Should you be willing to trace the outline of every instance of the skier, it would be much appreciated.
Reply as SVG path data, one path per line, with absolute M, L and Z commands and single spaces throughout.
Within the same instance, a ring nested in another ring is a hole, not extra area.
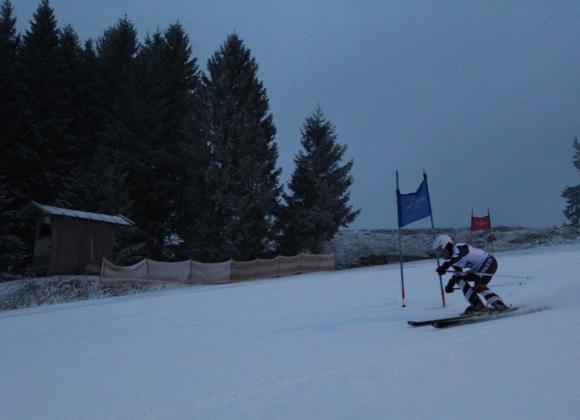
M 456 271 L 445 287 L 446 293 L 453 293 L 455 284 L 462 289 L 465 297 L 470 304 L 463 313 L 467 314 L 484 310 L 485 306 L 480 299 L 480 294 L 494 310 L 502 311 L 508 308 L 499 296 L 487 287 L 497 269 L 497 262 L 495 258 L 485 251 L 464 243 L 455 244 L 449 235 L 440 235 L 434 240 L 432 248 L 436 255 L 443 257 L 446 261 L 435 270 L 440 275 L 444 275 L 451 266 Z M 473 287 L 467 282 L 474 281 Z

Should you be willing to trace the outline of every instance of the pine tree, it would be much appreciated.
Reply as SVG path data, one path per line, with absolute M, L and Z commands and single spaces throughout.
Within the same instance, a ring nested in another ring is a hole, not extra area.
M 141 221 L 134 210 L 130 186 L 142 181 L 137 178 L 138 171 L 143 164 L 144 148 L 137 134 L 138 109 L 136 103 L 135 68 L 138 49 L 137 33 L 133 25 L 126 16 L 104 31 L 103 36 L 98 39 L 94 50 L 91 42 L 85 43 L 83 54 L 82 88 L 90 95 L 90 101 L 84 104 L 83 117 L 93 128 L 88 141 L 94 143 L 89 146 L 90 160 L 83 168 L 79 168 L 78 181 L 74 189 L 76 198 L 85 204 L 81 207 L 92 211 L 113 214 L 123 214 L 135 221 L 140 226 Z M 133 249 L 139 249 L 141 258 L 147 255 L 145 245 L 149 238 L 144 231 L 123 229 L 116 237 L 115 252 L 118 261 L 125 263 L 134 262 Z
M 134 164 L 130 166 L 130 195 L 133 200 L 133 215 L 140 226 L 154 238 L 149 244 L 151 258 L 159 259 L 163 258 L 163 248 L 167 236 L 168 200 L 172 197 L 171 184 L 173 169 L 170 164 L 171 157 L 165 146 L 167 127 L 169 100 L 166 96 L 166 84 L 164 77 L 163 53 L 165 48 L 165 41 L 160 33 L 156 32 L 153 36 L 147 36 L 136 58 L 134 75 L 136 99 L 135 104 L 135 122 L 134 127 L 140 147 L 134 149 L 133 160 Z
M 208 61 L 208 75 L 203 77 L 205 106 L 207 111 L 205 132 L 208 136 L 211 155 L 211 162 L 207 177 L 212 194 L 212 220 L 207 223 L 207 236 L 215 240 L 210 246 L 211 258 L 217 260 L 231 258 L 247 260 L 267 254 L 269 244 L 274 235 L 274 223 L 281 189 L 279 185 L 280 170 L 275 167 L 278 154 L 277 146 L 274 141 L 275 129 L 265 88 L 257 78 L 258 65 L 239 37 L 234 34 L 228 36 L 226 42 Z
M 6 196 L 23 196 L 27 193 L 17 186 L 18 181 L 11 171 L 15 169 L 15 162 L 23 163 L 22 160 L 31 153 L 29 144 L 25 144 L 27 129 L 24 119 L 24 112 L 21 99 L 22 88 L 18 75 L 20 70 L 18 53 L 21 40 L 16 31 L 16 18 L 12 16 L 13 8 L 10 0 L 4 0 L 0 9 L 0 99 L 0 114 L 2 118 L 2 124 L 0 124 L 0 149 L 2 153 L 0 157 L 0 175 Z
M 30 123 L 34 128 L 34 149 L 40 158 L 39 162 L 40 174 L 36 178 L 31 180 L 31 198 L 45 202 L 54 203 L 76 162 L 70 160 L 70 151 L 74 146 L 74 139 L 70 130 L 70 116 L 66 110 L 70 108 L 71 94 L 65 74 L 65 65 L 59 43 L 59 33 L 55 16 L 47 0 L 43 0 L 35 11 L 30 28 L 24 35 L 20 55 L 26 114 Z
M 3 122 L 0 126 L 0 150 L 2 150 L 0 165 L 0 176 L 8 176 L 8 166 L 11 160 L 15 158 L 12 154 L 13 149 L 20 140 L 17 128 L 23 117 L 23 112 L 18 99 L 17 54 L 20 40 L 16 32 L 16 18 L 12 17 L 13 9 L 10 1 L 4 0 L 0 10 L 0 99 L 0 112 Z M 3 183 L 7 185 L 8 181 L 5 177 Z
M 341 163 L 347 146 L 338 144 L 334 127 L 319 108 L 304 123 L 301 143 L 304 150 L 299 152 L 295 159 L 295 168 L 289 184 L 290 194 L 283 194 L 286 205 L 280 213 L 280 226 L 283 233 L 279 245 L 281 254 L 292 255 L 304 251 L 318 253 L 323 250 L 323 243 L 333 238 L 340 227 L 344 227 L 354 221 L 361 210 L 353 210 L 349 203 L 350 198 L 348 190 L 354 180 L 350 174 L 353 164 L 352 160 L 343 165 Z
M 567 205 L 564 214 L 572 226 L 580 226 L 580 184 L 577 185 L 565 188 L 562 193 L 562 197 L 566 198 Z M 576 137 L 573 144 L 575 151 L 573 162 L 574 166 L 580 171 L 580 144 L 577 137 Z
M 135 158 L 143 163 L 135 168 L 133 175 L 140 180 L 131 184 L 131 196 L 134 204 L 133 209 L 137 222 L 154 238 L 150 245 L 150 254 L 155 258 L 173 258 L 173 241 L 168 240 L 178 231 L 177 226 L 184 204 L 184 195 L 186 169 L 191 163 L 187 154 L 185 130 L 186 120 L 189 114 L 191 97 L 199 82 L 199 75 L 195 59 L 192 59 L 188 38 L 179 24 L 171 25 L 162 35 L 159 31 L 147 37 L 137 56 L 135 70 L 136 92 L 136 129 L 140 144 L 139 152 L 145 152 Z
M 135 77 L 135 62 L 138 49 L 137 33 L 132 23 L 126 17 L 119 20 L 117 24 L 107 29 L 97 43 L 97 63 L 91 63 L 92 58 L 90 49 L 85 55 L 85 63 L 91 66 L 84 69 L 91 72 L 95 71 L 95 79 L 95 101 L 98 106 L 97 112 L 101 119 L 98 135 L 94 146 L 93 173 L 102 175 L 103 182 L 91 186 L 98 190 L 96 197 L 108 194 L 109 198 L 105 207 L 111 212 L 124 214 L 134 217 L 130 200 L 129 184 L 137 179 L 135 168 L 142 165 L 143 148 L 136 133 Z
M 21 40 L 16 30 L 16 18 L 12 16 L 13 10 L 10 0 L 3 0 L 0 10 L 0 113 L 3 119 L 0 128 L 0 253 L 0 270 L 11 270 L 27 262 L 32 249 L 33 236 L 27 219 L 22 208 L 30 201 L 35 185 L 42 177 L 42 169 L 40 165 L 40 158 L 35 148 L 36 137 L 26 113 L 23 100 L 23 85 L 21 81 L 20 50 Z
M 202 109 L 200 103 L 200 74 L 196 59 L 192 55 L 189 39 L 180 24 L 173 24 L 164 33 L 165 44 L 164 65 L 166 96 L 169 101 L 166 122 L 165 144 L 171 158 L 172 189 L 168 192 L 168 230 L 182 241 L 175 249 L 180 258 L 202 257 L 199 247 L 204 242 L 200 235 L 200 215 L 208 206 L 207 194 L 205 186 L 205 173 L 207 169 L 207 152 L 201 132 Z

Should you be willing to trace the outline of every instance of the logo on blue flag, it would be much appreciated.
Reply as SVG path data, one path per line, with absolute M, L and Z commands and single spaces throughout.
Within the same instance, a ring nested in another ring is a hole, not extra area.
M 416 221 L 431 215 L 431 207 L 427 183 L 425 178 L 415 193 L 407 194 L 402 194 L 397 190 L 397 196 L 398 218 L 399 227 L 402 227 Z

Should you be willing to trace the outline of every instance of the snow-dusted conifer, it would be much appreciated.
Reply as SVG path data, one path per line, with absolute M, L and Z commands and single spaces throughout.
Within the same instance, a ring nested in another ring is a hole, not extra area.
M 566 187 L 562 193 L 562 196 L 566 199 L 567 205 L 564 211 L 564 214 L 572 226 L 580 226 L 580 184 L 574 186 Z M 575 138 L 573 145 L 575 152 L 573 160 L 574 165 L 580 172 L 580 142 L 578 142 L 578 138 Z
M 349 202 L 350 196 L 348 191 L 353 181 L 350 173 L 354 161 L 341 164 L 347 146 L 338 144 L 333 124 L 325 117 L 320 107 L 304 122 L 301 144 L 304 150 L 299 152 L 295 159 L 295 168 L 289 184 L 290 194 L 283 194 L 286 204 L 281 213 L 280 222 L 282 233 L 279 245 L 282 253 L 291 255 L 304 251 L 315 253 L 323 251 L 323 243 L 333 238 L 340 227 L 346 226 L 355 220 L 360 210 L 353 210 Z
M 169 200 L 168 217 L 167 223 L 169 232 L 181 240 L 172 250 L 178 258 L 203 258 L 204 241 L 202 235 L 204 229 L 200 225 L 203 219 L 202 214 L 208 207 L 208 195 L 205 180 L 205 176 L 208 165 L 208 151 L 201 131 L 203 112 L 201 105 L 200 90 L 201 76 L 196 59 L 192 54 L 189 38 L 180 24 L 173 24 L 164 32 L 165 48 L 164 52 L 166 96 L 169 101 L 166 135 L 169 140 L 167 143 L 172 153 L 173 193 Z
M 134 211 L 143 228 L 156 239 L 151 253 L 155 258 L 168 257 L 166 250 L 167 239 L 176 231 L 178 216 L 183 203 L 186 169 L 189 164 L 186 145 L 185 127 L 190 108 L 190 100 L 198 83 L 199 77 L 196 61 L 192 58 L 188 38 L 179 24 L 170 26 L 163 34 L 159 32 L 147 37 L 137 57 L 136 75 L 138 98 L 138 135 L 145 153 L 142 157 L 143 165 L 137 169 L 139 182 L 131 186 L 134 203 Z
M 214 233 L 207 235 L 214 240 L 210 248 L 214 260 L 232 259 L 249 260 L 267 254 L 269 245 L 274 233 L 274 223 L 281 189 L 279 183 L 280 170 L 276 165 L 278 150 L 274 139 L 276 130 L 269 109 L 269 103 L 264 85 L 257 78 L 258 65 L 236 33 L 228 36 L 226 42 L 208 61 L 208 74 L 203 78 L 205 103 L 207 111 L 207 122 L 206 131 L 212 159 L 207 178 L 212 194 L 211 201 L 213 208 L 207 226 Z
M 16 31 L 16 19 L 13 15 L 13 8 L 10 0 L 4 0 L 0 9 L 0 99 L 0 113 L 3 122 L 0 126 L 0 163 L 0 187 L 4 186 L 7 195 L 10 184 L 14 184 L 11 170 L 15 169 L 12 162 L 18 162 L 16 151 L 18 149 L 19 154 L 24 156 L 28 154 L 28 148 L 24 141 L 24 130 L 22 126 L 24 113 L 18 98 L 19 97 L 18 64 L 18 55 L 19 37 Z
M 43 0 L 36 9 L 29 29 L 24 35 L 20 53 L 22 83 L 24 90 L 24 103 L 27 119 L 33 127 L 34 142 L 32 146 L 39 159 L 30 166 L 38 165 L 35 171 L 31 172 L 31 198 L 43 202 L 54 203 L 70 172 L 70 164 L 61 158 L 62 151 L 68 147 L 71 141 L 68 129 L 68 120 L 64 111 L 68 99 L 67 81 L 64 74 L 64 63 L 59 44 L 59 32 L 55 15 L 47 0 Z

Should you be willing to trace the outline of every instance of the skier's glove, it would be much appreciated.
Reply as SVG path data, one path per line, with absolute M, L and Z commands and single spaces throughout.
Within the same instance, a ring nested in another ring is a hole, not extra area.
M 449 294 L 454 292 L 455 281 L 451 279 L 447 284 L 445 287 L 445 292 Z
M 436 271 L 438 274 L 442 276 L 443 275 L 446 273 L 449 267 L 445 264 L 443 264 L 437 268 Z

